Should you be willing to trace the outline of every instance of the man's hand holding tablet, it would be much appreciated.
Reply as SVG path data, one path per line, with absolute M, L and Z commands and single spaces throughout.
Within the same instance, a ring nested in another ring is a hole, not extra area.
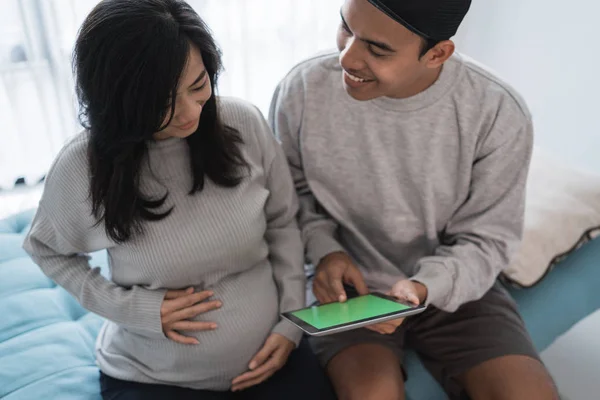
M 389 294 L 373 293 L 369 294 L 368 289 L 359 270 L 345 253 L 333 253 L 323 258 L 317 269 L 313 286 L 314 293 L 321 305 L 311 307 L 282 314 L 286 318 L 310 335 L 321 336 L 364 327 L 383 334 L 392 334 L 402 322 L 403 318 L 422 312 L 427 307 L 420 305 L 426 297 L 427 292 L 425 287 L 419 283 L 406 280 L 398 282 Z

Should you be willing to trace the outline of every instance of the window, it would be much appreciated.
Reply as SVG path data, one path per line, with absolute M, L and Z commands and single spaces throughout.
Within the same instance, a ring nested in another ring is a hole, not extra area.
M 0 5 L 0 116 L 4 131 L 0 138 L 0 188 L 12 187 L 17 179 L 22 178 L 28 183 L 34 183 L 43 177 L 56 154 L 67 140 L 82 128 L 78 125 L 71 68 L 71 52 L 78 28 L 98 0 L 4 0 Z M 257 105 L 266 116 L 273 91 L 277 84 L 294 65 L 320 51 L 335 48 L 335 37 L 342 0 L 190 0 L 191 4 L 212 29 L 223 51 L 225 70 L 219 85 L 219 94 L 243 98 Z

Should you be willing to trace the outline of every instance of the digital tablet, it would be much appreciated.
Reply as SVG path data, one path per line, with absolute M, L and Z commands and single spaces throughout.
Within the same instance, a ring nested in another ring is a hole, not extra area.
M 311 336 L 323 336 L 359 328 L 369 325 L 410 316 L 422 312 L 426 309 L 425 305 L 416 306 L 412 304 L 404 303 L 392 297 L 378 293 L 373 293 L 352 298 L 343 303 L 339 302 L 314 306 L 281 314 L 282 316 Z

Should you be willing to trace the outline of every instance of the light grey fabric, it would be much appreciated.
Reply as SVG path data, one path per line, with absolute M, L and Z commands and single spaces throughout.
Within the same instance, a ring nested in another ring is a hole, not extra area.
M 362 102 L 354 100 L 345 92 L 337 52 L 310 59 L 294 68 L 278 87 L 271 106 L 270 123 L 282 141 L 300 199 L 300 222 L 309 261 L 316 265 L 329 252 L 344 250 L 355 260 L 372 289 L 387 291 L 397 280 L 408 277 L 426 284 L 429 291 L 428 302 L 445 311 L 454 311 L 462 304 L 480 298 L 491 288 L 500 272 L 508 266 L 518 247 L 522 234 L 525 186 L 533 139 L 531 116 L 524 103 L 515 91 L 482 67 L 460 55 L 455 55 L 445 64 L 438 80 L 424 92 L 406 99 L 379 98 Z
M 524 236 L 521 248 L 515 260 L 504 273 L 513 282 L 525 287 L 532 286 L 544 277 L 547 271 L 553 264 L 569 254 L 590 239 L 600 234 L 600 176 L 570 167 L 562 163 L 539 148 L 535 148 L 528 180 L 527 189 Z
M 192 180 L 189 164 L 189 149 L 185 140 L 175 138 L 149 143 L 149 157 L 143 168 L 141 179 L 142 192 L 157 198 L 169 192 L 164 210 L 174 206 L 173 213 L 162 221 L 144 223 L 144 233 L 121 245 L 113 243 L 92 215 L 89 194 L 90 181 L 87 154 L 88 133 L 82 133 L 63 149 L 48 175 L 40 206 L 24 246 L 46 275 L 70 292 L 84 307 L 108 320 L 101 331 L 97 343 L 97 358 L 100 368 L 109 375 L 123 380 L 176 385 L 199 389 L 225 390 L 229 388 L 232 379 L 247 370 L 249 362 L 271 333 L 280 333 L 298 344 L 302 333 L 289 323 L 280 320 L 279 313 L 303 307 L 305 298 L 302 241 L 296 222 L 297 200 L 284 154 L 259 111 L 246 103 L 231 99 L 221 99 L 223 121 L 240 131 L 244 141 L 243 153 L 251 168 L 251 174 L 236 188 L 222 188 L 207 180 L 204 191 L 189 196 Z M 200 345 L 181 345 L 165 337 L 161 325 L 160 309 L 166 289 L 183 289 L 192 286 L 199 290 L 212 290 L 223 303 L 223 308 L 199 316 L 194 319 L 217 322 L 216 331 L 188 333 L 199 339 Z M 107 248 L 112 280 L 105 279 L 98 270 L 91 267 L 85 254 Z

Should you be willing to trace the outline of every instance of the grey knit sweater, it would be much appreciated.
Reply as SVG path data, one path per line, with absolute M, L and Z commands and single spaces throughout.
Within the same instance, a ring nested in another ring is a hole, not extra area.
M 300 223 L 307 250 L 307 259 L 316 265 L 329 252 L 346 251 L 359 267 L 372 290 L 388 291 L 400 279 L 412 278 L 428 287 L 428 303 L 450 312 L 467 302 L 481 298 L 492 286 L 500 272 L 508 266 L 520 243 L 523 225 L 526 180 L 533 142 L 533 128 L 530 114 L 525 103 L 515 90 L 481 66 L 458 54 L 447 61 L 437 82 L 425 91 L 407 99 L 379 98 L 363 102 L 352 99 L 343 87 L 339 54 L 333 53 L 311 59 L 297 66 L 280 84 L 273 99 L 270 121 L 284 147 L 300 199 Z
M 271 333 L 280 333 L 298 344 L 300 333 L 296 328 L 279 318 L 279 313 L 304 306 L 303 242 L 296 224 L 297 201 L 285 157 L 263 117 L 257 109 L 241 101 L 221 98 L 223 122 L 241 131 L 244 140 L 243 153 L 251 168 L 251 174 L 236 189 L 222 188 L 207 180 L 205 188 L 200 194 L 189 195 L 192 180 L 187 143 L 177 138 L 149 143 L 149 157 L 142 170 L 141 187 L 144 193 L 159 196 L 169 191 L 165 209 L 174 206 L 174 211 L 163 221 L 145 223 L 145 232 L 122 245 L 117 245 L 107 237 L 103 224 L 98 225 L 92 216 L 89 195 L 89 169 L 86 155 L 88 135 L 84 132 L 65 146 L 49 172 L 40 206 L 24 246 L 46 275 L 68 291 L 87 309 L 107 319 L 97 340 L 97 362 L 104 372 L 119 379 L 151 383 L 178 385 L 197 389 L 228 390 L 233 378 L 247 370 L 248 363 Z M 192 286 L 199 290 L 212 290 L 223 304 L 222 308 L 197 317 L 197 320 L 216 321 L 219 329 L 209 332 L 184 332 L 199 339 L 200 345 L 181 345 L 165 337 L 161 326 L 160 309 L 166 289 L 183 289 Z M 111 275 L 110 281 L 90 265 L 86 253 L 107 248 Z

